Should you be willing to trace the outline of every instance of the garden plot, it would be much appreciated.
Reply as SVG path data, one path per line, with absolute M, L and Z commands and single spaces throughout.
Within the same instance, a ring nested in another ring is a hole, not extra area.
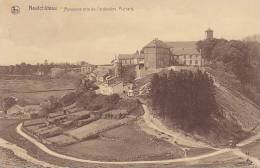
M 134 120 L 134 118 L 125 118 L 120 120 L 110 119 L 101 119 L 93 122 L 84 126 L 80 127 L 76 129 L 70 130 L 65 133 L 66 134 L 69 136 L 73 137 L 79 140 L 84 140 L 92 137 L 95 136 L 100 133 L 113 128 L 117 127 L 126 123 L 132 120 Z
M 97 160 L 112 161 L 120 161 L 143 160 L 155 160 L 166 159 L 179 158 L 184 156 L 183 151 L 177 146 L 169 143 L 147 134 L 141 130 L 139 126 L 136 125 L 136 122 L 128 122 L 130 123 L 106 131 L 100 134 L 98 138 L 83 141 L 66 146 L 54 148 L 57 152 L 83 159 Z
M 47 144 L 52 144 L 58 146 L 64 146 L 72 144 L 77 142 L 77 140 L 69 136 L 65 135 L 59 135 L 54 137 L 48 138 L 45 140 Z

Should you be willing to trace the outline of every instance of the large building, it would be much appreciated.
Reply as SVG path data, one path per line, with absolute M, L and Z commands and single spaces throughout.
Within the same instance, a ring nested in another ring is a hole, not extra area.
M 123 66 L 126 65 L 136 65 L 142 63 L 144 63 L 144 59 L 143 55 L 140 54 L 138 50 L 137 49 L 136 53 L 130 54 L 119 54 L 118 56 L 119 64 L 120 62 Z
M 153 40 L 145 46 L 143 48 L 141 51 L 141 53 L 144 57 L 144 65 L 145 69 L 155 69 L 167 67 L 171 65 L 172 64 L 171 61 L 172 56 L 173 56 L 170 50 L 169 46 L 167 46 L 167 44 L 160 40 L 158 40 L 157 38 Z
M 196 41 L 184 41 L 180 42 L 166 42 L 166 43 L 170 48 L 171 51 L 173 55 L 173 58 L 175 62 L 175 64 L 179 65 L 190 66 L 203 66 L 204 64 L 204 60 L 201 56 L 201 54 L 199 50 L 198 52 L 196 45 Z
M 122 64 L 122 66 L 131 65 L 138 65 L 143 64 L 146 70 L 153 69 L 163 68 L 174 65 L 193 66 L 204 66 L 207 62 L 202 58 L 201 53 L 197 48 L 196 41 L 182 41 L 168 42 L 164 42 L 156 38 L 143 47 L 140 52 L 137 52 L 133 54 L 119 54 L 118 58 L 118 62 Z M 213 30 L 209 29 L 205 31 L 206 35 L 206 39 L 213 39 Z

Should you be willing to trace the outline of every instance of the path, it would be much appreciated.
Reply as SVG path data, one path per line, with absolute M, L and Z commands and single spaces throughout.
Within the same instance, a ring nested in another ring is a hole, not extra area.
M 174 140 L 172 141 L 177 143 L 177 144 L 186 146 L 190 147 L 205 148 L 213 148 L 208 145 L 202 142 L 199 142 L 195 140 L 180 133 L 170 130 L 162 123 L 157 118 L 153 117 L 149 110 L 147 106 L 143 104 L 144 105 L 142 105 L 145 112 L 143 116 L 143 119 L 148 127 L 149 127 L 160 132 L 161 133 L 163 133 L 169 136 Z M 214 148 L 212 149 L 217 149 L 215 148 Z
M 134 164 L 161 164 L 172 163 L 183 162 L 194 161 L 214 156 L 228 152 L 232 151 L 232 149 L 223 149 L 213 152 L 206 154 L 201 155 L 193 157 L 189 157 L 176 159 L 160 160 L 152 161 L 127 161 L 117 162 L 101 161 L 89 160 L 85 159 L 81 159 L 70 156 L 64 155 L 51 150 L 44 145 L 28 135 L 22 131 L 22 123 L 20 123 L 17 127 L 16 131 L 19 134 L 35 145 L 43 151 L 48 154 L 55 157 L 63 159 L 68 160 L 86 163 L 103 164 L 125 165 Z
M 251 162 L 259 168 L 260 168 L 260 160 L 258 158 L 247 155 L 244 153 L 239 149 L 233 149 L 232 152 L 236 155 L 240 157 L 244 158 L 251 161 Z
M 236 145 L 236 146 L 241 147 L 252 143 L 255 142 L 260 139 L 260 133 L 259 133 L 255 135 L 245 140 L 244 140 Z

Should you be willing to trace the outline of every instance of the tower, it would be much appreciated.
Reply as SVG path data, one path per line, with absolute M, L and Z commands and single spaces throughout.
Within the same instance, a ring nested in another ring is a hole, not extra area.
M 213 39 L 213 30 L 209 28 L 205 31 L 206 39 Z

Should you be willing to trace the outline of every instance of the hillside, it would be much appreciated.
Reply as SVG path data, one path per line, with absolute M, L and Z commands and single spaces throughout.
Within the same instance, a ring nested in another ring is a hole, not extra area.
M 246 131 L 252 131 L 256 129 L 258 130 L 259 128 L 260 118 L 260 114 L 259 107 L 250 100 L 240 93 L 234 90 L 228 89 L 220 85 L 216 88 L 216 95 L 215 95 L 217 103 L 222 107 L 223 113 L 227 119 L 233 121 L 237 123 Z
M 196 139 L 199 139 L 208 143 L 214 146 L 225 146 L 229 144 L 229 140 L 233 140 L 236 142 L 238 142 L 249 136 L 259 130 L 260 117 L 259 108 L 249 99 L 236 90 L 231 87 L 226 88 L 225 86 L 219 84 L 217 78 L 215 78 L 215 99 L 219 109 L 219 114 L 213 114 L 211 120 L 210 118 L 206 133 L 203 126 L 200 128 L 196 126 L 197 128 L 194 127 L 193 131 L 186 131 L 186 134 L 192 136 Z M 170 121 L 173 119 L 162 117 L 160 117 L 162 122 L 168 126 L 168 128 L 179 131 L 180 127 L 176 121 Z M 136 81 L 136 85 L 140 86 L 144 85 L 151 80 L 151 76 L 147 77 L 142 80 L 140 79 Z M 230 82 L 229 85 L 233 85 Z

